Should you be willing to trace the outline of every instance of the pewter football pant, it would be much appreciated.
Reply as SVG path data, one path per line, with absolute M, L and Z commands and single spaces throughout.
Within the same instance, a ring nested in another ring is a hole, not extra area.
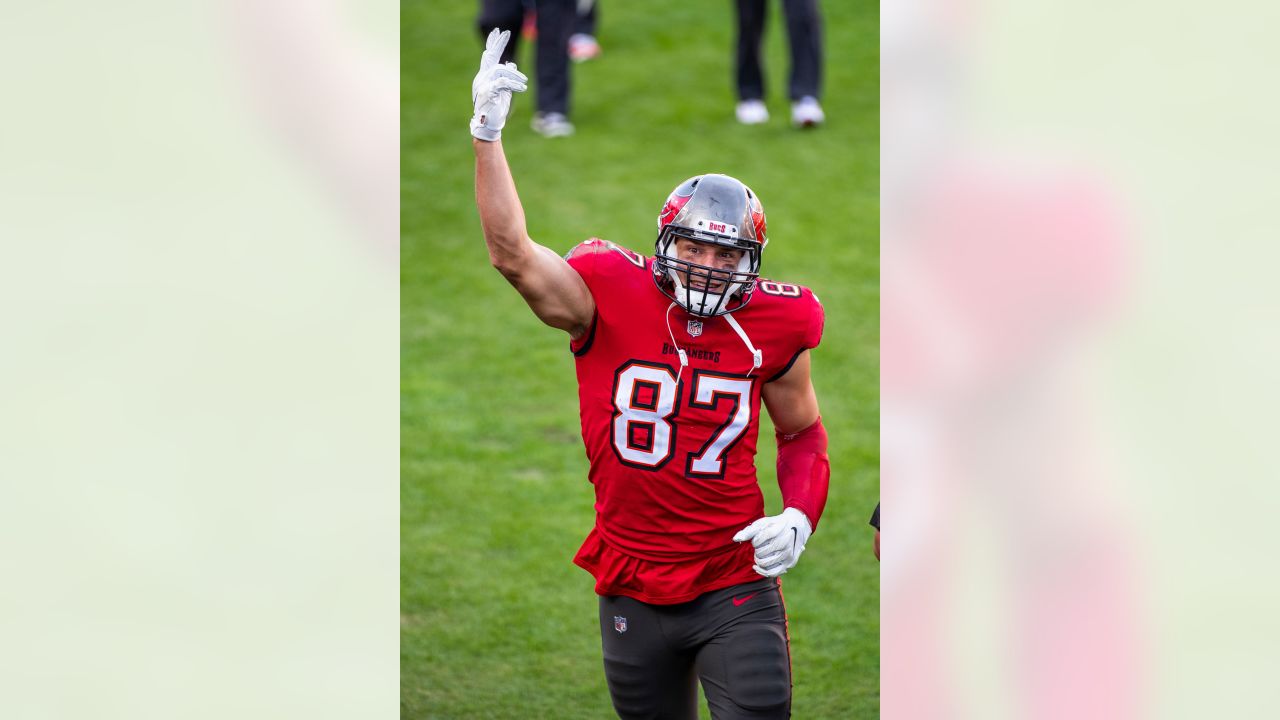
M 605 673 L 614 708 L 622 720 L 697 720 L 697 683 L 700 678 L 714 720 L 760 720 L 790 717 L 791 677 L 785 610 L 776 579 L 763 579 L 707 593 L 692 601 L 675 605 L 655 605 L 620 596 L 601 596 L 599 603 Z

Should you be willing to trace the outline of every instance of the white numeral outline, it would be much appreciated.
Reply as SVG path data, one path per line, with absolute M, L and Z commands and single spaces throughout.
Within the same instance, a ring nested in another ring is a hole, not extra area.
M 643 269 L 646 263 L 644 257 L 638 253 L 634 252 L 610 242 L 609 247 L 623 255 L 626 259 L 639 268 Z
M 758 280 L 756 286 L 762 293 L 777 296 L 799 298 L 802 294 L 800 287 L 796 285 L 765 280 Z
M 678 426 L 671 420 L 679 414 L 682 385 L 677 379 L 678 374 L 671 366 L 631 360 L 616 371 L 612 395 L 614 410 L 611 422 L 611 446 L 619 462 L 630 467 L 657 471 L 674 457 Z M 689 407 L 714 411 L 725 399 L 731 403 L 727 418 L 697 452 L 688 454 L 685 465 L 685 476 L 703 479 L 723 479 L 725 471 L 724 457 L 746 433 L 752 421 L 752 397 L 756 378 L 695 369 L 692 376 L 693 389 L 689 399 Z
M 678 413 L 679 386 L 676 372 L 669 366 L 630 361 L 616 371 L 612 396 L 615 411 L 612 420 L 612 447 L 619 461 L 625 465 L 643 469 L 657 470 L 668 462 L 674 453 L 676 428 L 669 420 Z M 636 430 L 648 428 L 648 442 L 639 442 Z M 641 390 L 648 388 L 653 402 L 640 402 Z
M 689 399 L 690 406 L 712 410 L 724 399 L 731 400 L 732 406 L 728 418 L 696 454 L 690 454 L 686 463 L 686 475 L 708 479 L 723 479 L 725 472 L 725 464 L 722 459 L 744 435 L 750 424 L 751 416 L 751 399 L 754 379 L 742 376 L 721 374 L 708 371 L 695 371 L 693 375 L 693 391 Z

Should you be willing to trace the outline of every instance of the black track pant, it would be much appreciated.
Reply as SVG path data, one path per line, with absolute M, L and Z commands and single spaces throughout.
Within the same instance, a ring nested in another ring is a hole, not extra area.
M 570 66 L 568 52 L 568 40 L 576 21 L 576 0 L 535 0 L 538 39 L 536 43 L 535 84 L 536 106 L 538 111 L 568 114 L 570 98 Z M 483 42 L 493 28 L 511 31 L 511 37 L 501 59 L 503 63 L 513 61 L 519 43 L 524 11 L 523 0 L 482 0 L 477 25 Z
M 782 0 L 789 40 L 791 76 L 789 86 L 789 98 L 794 101 L 806 96 L 821 97 L 821 82 L 823 55 L 822 20 L 817 0 Z M 736 79 L 738 95 L 741 100 L 762 99 L 766 96 L 761 63 L 761 43 L 766 21 L 766 0 L 736 0 L 738 25 Z
M 598 2 L 591 2 L 585 12 L 581 12 L 581 3 L 578 3 L 579 12 L 577 14 L 575 22 L 574 33 L 595 36 L 598 22 Z
M 614 708 L 622 720 L 697 720 L 697 683 L 700 678 L 714 720 L 764 720 L 790 717 L 791 677 L 785 610 L 776 578 L 760 580 L 707 593 L 690 602 L 674 605 L 652 605 L 622 596 L 601 596 L 599 603 L 605 673 Z

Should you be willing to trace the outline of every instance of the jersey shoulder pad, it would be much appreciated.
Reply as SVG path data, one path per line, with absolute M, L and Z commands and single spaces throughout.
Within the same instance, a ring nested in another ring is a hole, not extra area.
M 773 311 L 788 319 L 788 324 L 798 332 L 800 345 L 806 348 L 816 347 L 820 342 L 825 322 L 825 313 L 817 296 L 807 287 L 796 284 L 761 278 L 757 280 L 752 301 L 771 307 Z
M 569 250 L 564 256 L 565 261 L 600 253 L 607 252 L 611 243 L 596 237 L 592 237 L 580 243 Z
M 564 257 L 568 260 L 593 255 L 604 255 L 598 259 L 602 262 L 607 262 L 621 258 L 638 268 L 642 269 L 646 267 L 646 258 L 642 255 L 619 245 L 611 241 L 593 237 L 572 248 Z
M 773 280 L 761 277 L 756 280 L 755 291 L 759 296 L 773 298 L 769 302 L 781 302 L 785 304 L 796 304 L 798 308 L 817 301 L 816 295 L 808 288 L 801 285 Z M 805 301 L 800 303 L 793 303 L 798 300 Z

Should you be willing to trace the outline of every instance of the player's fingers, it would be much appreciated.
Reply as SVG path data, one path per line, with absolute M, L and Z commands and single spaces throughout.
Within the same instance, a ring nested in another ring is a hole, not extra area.
M 524 85 L 528 83 L 528 78 L 522 73 L 514 69 L 514 66 L 501 66 L 493 71 L 492 76 L 492 82 L 506 82 Z
M 509 74 L 514 77 L 516 77 L 523 81 L 527 81 L 528 79 L 526 75 L 519 71 L 517 65 L 513 62 L 508 62 L 502 66 L 501 71 L 505 74 Z
M 752 540 L 765 524 L 765 517 L 748 525 L 733 536 L 732 540 L 735 542 L 742 542 L 748 540 Z
M 753 536 L 753 543 L 757 548 L 772 541 L 778 535 L 782 528 L 775 523 L 771 522 L 771 518 L 766 518 L 756 522 L 761 523 L 761 527 Z
M 784 550 L 790 550 L 794 543 L 794 535 L 784 529 L 781 531 L 775 531 L 768 534 L 762 533 L 755 538 L 755 545 L 757 554 L 768 554 Z
M 481 70 L 489 68 L 497 64 L 506 45 L 510 34 L 510 31 L 500 31 L 496 28 L 491 31 L 486 41 L 486 48 L 482 55 L 481 66 Z
M 517 92 L 522 92 L 527 89 L 528 85 L 526 81 L 522 81 L 517 79 L 505 78 L 501 78 L 495 81 L 495 86 L 502 89 L 511 90 Z
M 507 45 L 510 35 L 510 31 L 494 28 L 487 37 L 486 42 L 486 53 L 493 53 L 499 56 Z
M 509 63 L 495 67 L 492 71 L 494 77 L 504 77 L 516 79 L 523 81 L 527 81 L 528 77 L 518 70 L 514 63 Z
M 780 542 L 776 539 L 766 542 L 756 542 L 755 547 L 755 554 L 758 556 L 767 556 L 789 549 L 789 545 Z
M 494 91 L 524 92 L 527 88 L 527 84 L 507 79 L 499 79 L 491 86 Z
M 787 544 L 779 548 L 768 551 L 757 549 L 756 554 L 757 557 L 768 557 L 779 556 L 785 558 L 793 558 L 798 557 L 803 550 L 803 546 L 798 546 L 791 544 Z
M 757 565 L 752 568 L 758 574 L 766 578 L 778 576 L 786 572 L 786 568 L 781 566 L 769 569 L 763 568 Z
M 764 555 L 757 554 L 755 557 L 755 564 L 765 568 L 770 568 L 783 562 L 788 557 L 789 553 L 785 551 Z

